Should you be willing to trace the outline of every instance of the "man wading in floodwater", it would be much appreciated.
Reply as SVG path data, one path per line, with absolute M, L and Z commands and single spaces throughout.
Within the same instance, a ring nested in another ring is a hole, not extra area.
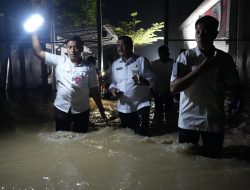
M 198 19 L 195 24 L 197 47 L 186 51 L 180 54 L 173 68 L 170 87 L 171 92 L 176 93 L 180 92 L 180 96 L 179 119 L 178 123 L 179 129 L 179 143 L 189 143 L 198 144 L 200 135 L 202 136 L 203 150 L 203 155 L 217 158 L 222 156 L 222 148 L 224 139 L 225 119 L 224 107 L 225 93 L 226 89 L 230 89 L 235 100 L 233 103 L 238 103 L 240 96 L 240 81 L 235 63 L 230 55 L 214 47 L 213 43 L 218 34 L 217 30 L 219 23 L 214 17 L 209 16 L 205 16 Z
M 150 135 L 149 128 L 150 99 L 150 89 L 153 85 L 155 81 L 155 77 L 153 73 L 149 63 L 146 58 L 133 54 L 133 43 L 132 39 L 128 36 L 119 36 L 117 44 L 117 51 L 120 56 L 112 65 L 111 74 L 111 83 L 109 89 L 112 95 L 118 98 L 117 108 L 118 112 L 121 122 L 121 127 L 125 128 L 128 127 L 134 130 L 134 132 L 140 135 L 148 136 Z
M 82 59 L 81 54 L 83 50 L 83 43 L 79 36 L 73 36 L 72 38 L 68 39 L 66 43 L 67 47 L 67 55 L 56 55 L 46 52 L 41 49 L 40 43 L 37 35 L 34 32 L 32 35 L 32 44 L 35 55 L 42 60 L 45 60 L 46 64 L 56 66 L 56 79 L 57 93 L 56 98 L 54 103 L 55 111 L 56 131 L 62 130 L 63 131 L 86 132 L 88 131 L 89 117 L 90 112 L 89 103 L 89 92 L 94 100 L 100 112 L 103 119 L 107 120 L 101 100 L 98 80 L 97 78 L 95 66 Z M 70 126 L 73 121 L 73 127 Z

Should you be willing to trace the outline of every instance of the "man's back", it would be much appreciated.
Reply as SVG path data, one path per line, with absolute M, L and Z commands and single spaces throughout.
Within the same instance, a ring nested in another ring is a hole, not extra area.
M 166 61 L 168 62 L 164 62 L 160 59 L 158 59 L 154 61 L 151 63 L 152 69 L 155 75 L 157 80 L 156 81 L 153 87 L 153 88 L 156 93 L 168 93 L 169 91 L 170 80 L 172 71 L 173 61 L 174 63 L 173 59 L 170 58 Z

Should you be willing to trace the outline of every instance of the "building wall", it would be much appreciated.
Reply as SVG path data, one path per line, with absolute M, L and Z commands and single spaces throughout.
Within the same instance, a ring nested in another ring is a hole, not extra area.
M 231 54 L 237 65 L 238 70 L 243 83 L 249 83 L 250 75 L 250 40 L 250 18 L 249 20 L 250 15 L 249 11 L 250 3 L 248 0 L 205 0 L 188 16 L 186 20 L 182 23 L 181 28 L 184 39 L 191 39 L 194 34 L 195 22 L 200 16 L 205 15 L 211 15 L 215 17 L 220 21 L 219 32 L 217 39 L 214 44 L 217 48 L 222 50 Z M 184 41 L 184 47 L 191 48 L 196 46 L 196 41 Z
M 237 39 L 238 39 L 237 43 L 234 48 L 236 49 L 235 54 L 236 60 L 239 69 L 240 75 L 244 83 L 248 83 L 249 85 L 250 79 L 250 18 L 250 14 L 249 10 L 250 6 L 250 2 L 247 0 L 238 0 L 238 4 L 237 31 Z M 233 14 L 232 17 L 234 17 Z

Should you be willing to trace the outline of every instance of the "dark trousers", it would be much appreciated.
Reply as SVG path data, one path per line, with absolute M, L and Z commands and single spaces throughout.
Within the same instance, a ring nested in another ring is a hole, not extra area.
M 149 119 L 150 107 L 144 107 L 137 111 L 132 113 L 124 113 L 118 112 L 121 122 L 121 127 L 124 128 L 131 128 L 136 133 L 140 135 L 147 136 L 149 136 Z
M 211 132 L 213 133 L 199 131 L 189 130 L 179 128 L 179 143 L 187 143 L 198 144 L 200 136 L 202 137 L 202 146 L 203 152 L 201 153 L 205 156 L 217 158 L 220 158 L 222 155 L 222 150 L 224 139 L 224 132 Z
M 88 130 L 89 120 L 90 110 L 88 110 L 78 114 L 73 114 L 69 111 L 70 112 L 66 113 L 60 110 L 55 107 L 55 115 L 56 127 L 56 131 L 70 131 L 82 133 L 86 133 Z M 70 125 L 73 123 L 73 126 Z
M 172 108 L 171 107 L 173 106 L 173 96 L 169 94 L 161 94 L 153 93 L 153 96 L 155 104 L 155 112 L 164 113 L 168 112 L 166 111 Z

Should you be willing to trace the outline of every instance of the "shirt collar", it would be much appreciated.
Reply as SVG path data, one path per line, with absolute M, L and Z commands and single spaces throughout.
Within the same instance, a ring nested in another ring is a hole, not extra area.
M 139 56 L 134 54 L 125 62 L 124 61 L 122 58 L 123 57 L 120 57 L 119 62 L 123 62 L 127 64 L 130 64 L 134 62 Z
M 68 72 L 70 72 L 73 68 L 78 67 L 80 67 L 84 65 L 85 63 L 86 65 L 86 61 L 84 60 L 83 60 L 78 64 L 76 65 L 73 63 L 72 62 L 68 56 L 67 59 L 66 63 L 63 67 L 63 71 L 64 70 Z
M 201 49 L 197 46 L 195 49 L 195 50 L 197 57 L 204 52 L 203 51 L 202 49 Z M 214 58 L 217 54 L 217 50 L 213 45 L 214 50 L 214 54 L 213 56 Z
M 75 64 L 69 59 L 71 58 L 68 58 L 70 66 L 73 67 L 80 67 L 87 63 L 86 60 L 82 59 L 80 63 L 79 64 Z
M 82 60 L 78 65 L 74 65 L 80 67 L 86 64 L 88 64 L 88 62 L 87 61 L 82 59 Z

